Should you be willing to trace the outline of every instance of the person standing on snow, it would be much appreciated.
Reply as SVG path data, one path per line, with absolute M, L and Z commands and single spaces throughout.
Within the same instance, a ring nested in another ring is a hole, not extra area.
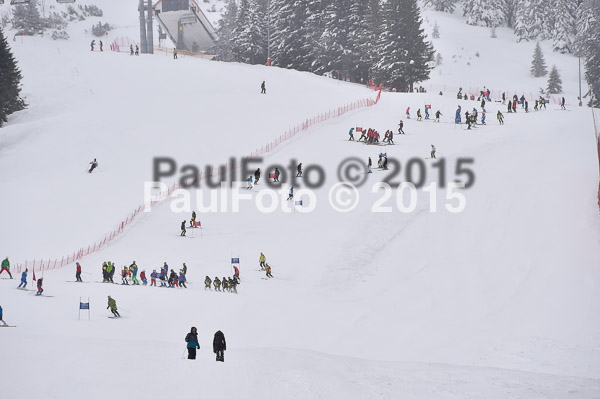
M 131 265 L 130 265 L 129 269 L 133 285 L 139 285 L 139 282 L 137 278 L 138 267 L 135 261 L 135 259 Z
M 98 167 L 98 163 L 95 157 L 94 160 L 91 162 L 90 163 L 91 166 L 88 172 L 91 173 L 92 173 L 93 170 L 97 167 Z
M 560 105 L 561 105 L 561 109 L 566 110 L 565 103 L 565 99 L 566 98 L 562 97 Z
M 482 125 L 486 125 L 485 118 L 486 120 L 486 113 L 485 109 L 482 109 L 482 116 L 481 123 Z
M 297 167 L 297 173 L 296 177 L 302 177 L 302 172 L 303 174 L 302 167 L 302 163 L 299 163 Z
M 146 273 L 144 269 L 140 274 L 140 278 L 142 281 L 142 283 L 144 286 L 148 284 L 147 283 Z
M 417 121 L 421 121 L 422 119 L 421 111 L 420 108 L 417 111 Z
M 353 133 L 354 131 L 354 127 L 352 127 L 349 132 L 349 140 L 347 141 L 355 141 Z
M 425 110 L 425 119 L 428 120 L 430 116 L 429 113 L 429 109 L 426 105 Z
M 440 116 L 442 115 L 440 111 L 439 110 L 435 112 L 437 113 L 435 114 L 436 118 L 435 122 L 438 122 L 439 124 L 440 120 Z
M 22 288 L 25 289 L 27 284 L 27 275 L 28 269 L 26 269 L 22 274 L 21 281 L 18 287 L 18 288 Z
M 500 125 L 503 125 L 504 124 L 503 115 L 499 110 L 497 114 L 497 118 L 498 120 Z
M 205 279 L 205 290 L 207 289 L 211 290 L 211 287 L 212 281 L 209 276 L 206 276 Z
M 90 44 L 91 48 L 91 51 L 94 51 L 95 41 L 96 40 L 92 40 Z
M 276 166 L 274 174 L 275 173 L 274 183 L 275 182 L 279 182 L 280 172 L 278 168 Z
M 186 284 L 185 286 L 186 278 L 185 273 L 181 272 L 179 274 L 179 287 L 182 287 L 187 288 Z
M 138 56 L 139 56 L 139 47 L 136 43 L 135 50 L 135 55 Z
M 112 313 L 115 317 L 121 317 L 117 309 L 117 307 L 116 300 L 114 299 L 110 296 L 108 296 L 108 304 L 107 309 L 111 308 L 110 309 Z
M 434 145 L 431 145 L 431 152 L 430 154 L 431 158 L 435 159 L 436 157 L 436 149 Z
M 9 259 L 7 256 L 2 262 L 0 266 L 1 266 L 0 273 L 1 275 L 5 270 L 9 275 L 11 280 L 12 279 L 13 279 L 12 275 L 10 271 L 10 264 Z
M 133 46 L 134 45 L 130 44 L 130 56 L 133 56 L 134 55 L 134 51 Z
M 214 288 L 215 286 L 215 291 L 221 291 L 220 286 L 221 286 L 221 282 L 218 277 L 215 277 L 215 278 L 213 282 Z
M 399 134 L 405 134 L 405 132 L 403 130 L 403 125 L 404 125 L 402 120 L 400 120 L 398 131 Z
M 199 351 L 200 347 L 198 340 L 198 335 L 196 327 L 191 327 L 190 333 L 187 334 L 185 338 L 185 342 L 187 342 L 188 358 L 188 359 L 192 360 L 196 359 L 196 352 L 197 348 Z
M 174 48 L 173 51 L 173 59 L 178 59 L 178 52 L 177 48 Z
M 196 218 L 197 216 L 195 211 L 193 211 L 192 214 L 190 221 L 190 228 L 193 228 L 194 227 L 194 223 L 196 220 Z
M 82 271 L 81 266 L 78 261 L 77 263 L 76 261 L 76 282 L 83 282 L 81 278 L 81 273 Z
M 181 224 L 181 232 L 180 236 L 185 237 L 186 235 L 186 221 L 184 220 Z
M 407 107 L 406 111 L 406 115 L 407 119 L 410 119 L 410 107 L 411 106 Z
M 215 333 L 213 341 L 213 351 L 216 355 L 216 361 L 219 361 L 224 362 L 224 352 L 226 349 L 226 343 L 225 338 L 223 333 L 220 330 Z
M 3 319 L 3 310 L 1 305 L 0 308 L 0 322 L 3 323 L 3 326 L 7 326 L 7 324 Z
M 266 94 L 266 85 L 264 80 L 261 85 L 261 94 Z
M 234 277 L 238 279 L 239 279 L 240 274 L 239 269 L 237 266 L 233 266 L 234 270 Z
M 293 192 L 294 188 L 293 186 L 292 186 L 289 191 L 289 194 L 287 200 L 293 200 L 294 194 Z
M 103 52 L 103 43 L 100 39 L 99 44 L 100 53 L 101 52 Z
M 252 189 L 253 187 L 253 180 L 252 176 L 248 176 L 250 177 L 247 180 L 247 189 Z

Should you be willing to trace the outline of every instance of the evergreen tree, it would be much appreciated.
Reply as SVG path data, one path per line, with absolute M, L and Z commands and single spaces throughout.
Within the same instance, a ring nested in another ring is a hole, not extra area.
M 278 0 L 271 0 L 270 6 L 271 24 L 271 55 L 273 64 L 285 68 L 307 71 L 312 70 L 313 64 L 313 58 L 309 56 L 308 48 L 312 47 L 315 43 L 306 44 L 305 40 L 311 40 L 312 38 L 305 30 L 305 25 L 307 21 L 307 5 L 300 1 Z
M 600 0 L 585 0 L 581 6 L 585 11 L 580 12 L 580 21 L 585 20 L 588 27 L 587 32 L 581 39 L 581 53 L 584 59 L 586 79 L 590 88 L 590 98 L 589 105 L 595 107 L 600 107 Z
M 435 11 L 439 11 L 452 13 L 454 11 L 455 7 L 456 0 L 425 0 L 424 2 L 424 6 L 427 7 L 434 9 Z
M 558 94 L 562 92 L 562 81 L 555 65 L 554 65 L 551 70 L 550 74 L 549 75 L 547 86 L 547 93 L 552 94 Z
M 524 40 L 542 40 L 551 38 L 554 27 L 555 18 L 552 9 L 552 0 L 519 0 L 516 7 L 515 34 L 519 37 L 519 41 Z
M 218 40 L 215 46 L 214 50 L 218 59 L 222 61 L 235 61 L 236 57 L 233 48 L 233 30 L 235 29 L 237 18 L 237 11 L 238 9 L 236 0 L 228 0 L 224 7 L 224 11 L 218 24 L 217 30 Z
M 432 33 L 432 38 L 434 39 L 438 39 L 440 38 L 439 27 L 436 20 Z
M 543 54 L 539 42 L 536 45 L 533 56 L 532 64 L 531 69 L 531 74 L 536 77 L 546 76 L 547 71 Z
M 504 18 L 508 27 L 514 28 L 515 24 L 517 7 L 517 2 L 523 0 L 505 0 L 505 18 Z
M 571 53 L 574 49 L 574 43 L 576 31 L 575 25 L 576 3 L 572 0 L 555 0 L 556 2 L 553 8 L 554 14 L 553 45 L 553 50 L 563 53 Z
M 334 71 L 340 74 L 341 80 L 346 80 L 348 73 L 352 67 L 350 57 L 352 50 L 350 46 L 349 18 L 350 4 L 350 0 L 330 0 L 325 7 L 322 17 L 323 23 L 323 31 L 319 41 L 322 50 L 317 55 L 318 62 L 320 66 L 316 72 L 320 74 L 325 72 Z
M 2 28 L 0 26 L 0 116 L 0 128 L 6 122 L 9 115 L 26 107 L 25 102 L 20 98 L 21 85 L 20 87 L 21 74 L 18 68 L 15 60 L 11 52 Z
M 237 15 L 236 26 L 233 31 L 233 51 L 238 59 L 243 62 L 252 64 L 261 63 L 266 63 L 266 33 L 264 30 L 264 25 L 259 15 L 259 6 L 256 0 L 240 0 Z
M 412 91 L 414 83 L 428 79 L 433 59 L 433 52 L 431 44 L 425 40 L 424 32 L 421 26 L 422 22 L 416 0 L 384 0 L 381 5 L 382 29 L 378 37 L 376 49 L 379 59 L 375 66 L 375 76 L 378 81 L 401 91 L 408 89 Z
M 464 0 L 463 14 L 466 18 L 466 23 L 472 25 L 495 27 L 500 26 L 505 22 L 506 14 L 506 9 L 504 1 L 469 0 Z
M 369 22 L 371 18 L 368 1 L 360 0 L 351 0 L 348 29 L 349 35 L 349 47 L 351 51 L 349 61 L 352 67 L 349 73 L 349 79 L 354 82 L 361 83 L 366 83 L 369 79 L 369 71 L 371 64 L 371 60 L 370 49 L 375 37 Z
M 37 4 L 37 0 L 31 0 L 27 5 L 17 5 L 14 10 L 12 24 L 13 29 L 20 30 L 27 35 L 32 35 L 42 31 L 45 27 L 45 22 L 40 15 Z

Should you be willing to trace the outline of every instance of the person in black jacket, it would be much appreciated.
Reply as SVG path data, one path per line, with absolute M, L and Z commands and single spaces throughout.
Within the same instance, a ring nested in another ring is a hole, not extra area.
M 184 220 L 181 224 L 181 232 L 180 236 L 181 236 L 185 237 L 186 233 L 186 221 Z
M 216 355 L 216 361 L 219 361 L 224 362 L 224 352 L 226 349 L 226 342 L 223 334 L 220 330 L 215 333 L 213 343 L 213 351 Z
M 191 327 L 191 331 L 186 336 L 185 341 L 187 342 L 188 358 L 189 359 L 196 359 L 196 350 L 201 348 L 198 342 L 198 335 L 196 327 Z
M 302 177 L 302 172 L 303 174 L 302 167 L 302 163 L 299 163 L 297 167 L 297 173 L 296 177 Z
M 259 178 L 260 180 L 261 173 L 260 168 L 256 168 L 258 169 L 254 172 L 255 181 L 254 184 L 258 184 Z

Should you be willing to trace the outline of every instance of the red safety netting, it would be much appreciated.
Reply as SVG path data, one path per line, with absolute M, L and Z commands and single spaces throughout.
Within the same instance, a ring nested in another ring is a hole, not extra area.
M 98 251 L 105 247 L 125 230 L 125 227 L 132 223 L 137 216 L 147 208 L 150 209 L 169 196 L 176 190 L 180 188 L 180 185 L 175 183 L 165 191 L 155 196 L 152 201 L 142 204 L 123 220 L 109 233 L 104 236 L 104 238 L 95 243 L 89 245 L 59 259 L 51 259 L 27 260 L 21 263 L 15 264 L 15 268 L 20 274 L 25 268 L 29 268 L 35 271 L 42 271 L 60 268 L 79 260 L 86 256 Z M 375 100 L 368 98 L 356 101 L 352 103 L 309 118 L 292 128 L 274 140 L 251 153 L 248 158 L 256 157 L 272 151 L 289 139 L 317 124 L 343 115 L 348 112 L 361 108 L 368 107 L 378 104 L 381 96 L 382 87 L 379 85 L 377 96 Z M 205 172 L 200 172 L 200 180 L 206 177 Z M 219 169 L 218 167 L 215 174 L 219 175 Z M 209 175 L 213 175 L 212 170 Z

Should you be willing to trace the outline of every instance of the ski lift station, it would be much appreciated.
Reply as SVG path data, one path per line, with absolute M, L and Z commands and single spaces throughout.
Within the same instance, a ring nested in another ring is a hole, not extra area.
M 217 35 L 215 30 L 198 5 L 195 0 L 159 0 L 153 7 L 154 11 L 154 15 L 159 24 L 166 34 L 175 45 L 178 50 L 185 50 L 193 52 L 204 52 L 213 47 L 217 39 Z

